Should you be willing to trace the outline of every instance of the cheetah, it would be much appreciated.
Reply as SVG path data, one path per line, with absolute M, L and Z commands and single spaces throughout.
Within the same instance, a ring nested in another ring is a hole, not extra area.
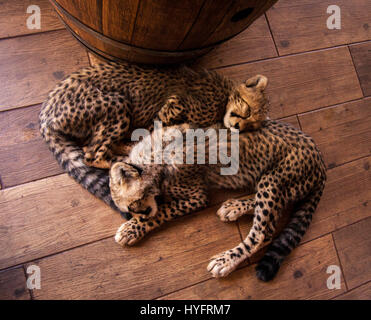
M 223 203 L 217 213 L 221 221 L 234 221 L 243 215 L 253 213 L 253 225 L 245 239 L 235 247 L 212 257 L 207 269 L 215 277 L 224 277 L 231 273 L 243 261 L 250 257 L 260 249 L 269 244 L 270 246 L 256 268 L 258 278 L 264 281 L 269 281 L 276 275 L 284 259 L 300 242 L 312 219 L 313 214 L 319 202 L 325 185 L 326 173 L 323 159 L 312 138 L 290 125 L 277 121 L 268 119 L 261 122 L 261 126 L 258 130 L 241 132 L 238 137 L 239 149 L 239 164 L 237 173 L 232 175 L 220 175 L 221 164 L 188 164 L 143 162 L 137 156 L 154 135 L 147 137 L 133 147 L 125 161 L 113 164 L 110 171 L 110 184 L 112 199 L 121 210 L 129 210 L 133 217 L 119 228 L 115 237 L 116 242 L 123 246 L 134 244 L 152 230 L 177 217 L 197 211 L 207 206 L 210 187 L 236 189 L 255 190 L 255 197 L 251 199 L 231 199 Z M 294 206 L 292 216 L 284 229 L 277 237 L 273 237 L 285 207 L 290 204 Z M 176 128 L 186 136 L 186 131 L 192 126 L 179 124 Z M 226 117 L 224 122 L 232 122 L 237 119 Z M 174 127 L 162 128 L 164 134 Z M 156 156 L 156 152 L 152 151 L 151 157 Z M 230 132 L 230 138 L 237 133 Z M 216 146 L 220 148 L 222 141 Z
M 123 158 L 115 155 L 115 149 L 125 141 L 130 141 L 131 132 L 136 128 L 150 128 L 154 119 L 158 119 L 165 125 L 169 125 L 188 122 L 200 126 L 207 126 L 222 120 L 226 110 L 226 106 L 231 103 L 230 97 L 240 95 L 241 86 L 215 72 L 206 70 L 193 70 L 185 66 L 169 67 L 141 66 L 127 63 L 117 64 L 112 62 L 89 67 L 72 74 L 58 84 L 43 104 L 39 115 L 40 133 L 64 170 L 91 193 L 104 201 L 113 208 L 118 210 L 110 196 L 108 170 L 113 162 L 118 161 Z M 239 101 L 240 105 L 249 103 L 253 106 L 259 103 L 263 110 L 268 102 L 265 98 L 263 86 L 256 84 L 266 78 L 262 76 L 256 76 L 245 81 L 256 94 L 245 97 L 245 102 Z M 130 218 L 129 214 L 121 212 L 125 218 Z

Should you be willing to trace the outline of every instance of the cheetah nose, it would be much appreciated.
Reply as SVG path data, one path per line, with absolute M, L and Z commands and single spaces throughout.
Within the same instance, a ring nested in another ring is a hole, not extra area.
M 140 212 L 141 214 L 148 215 L 151 213 L 152 209 L 151 207 L 147 207 L 147 209 L 143 211 Z
M 144 210 L 138 210 L 133 212 L 137 214 L 149 215 L 151 213 L 152 209 L 151 207 L 148 207 Z
M 147 207 L 146 209 L 142 209 L 140 205 L 141 204 L 135 203 L 131 204 L 130 204 L 128 208 L 130 212 L 134 213 L 139 214 L 147 215 L 151 213 L 152 209 L 151 207 Z
M 234 126 L 235 129 L 240 129 L 239 123 L 236 123 Z
M 129 211 L 133 212 L 137 212 L 140 208 L 140 207 L 139 203 L 135 202 L 131 204 L 128 206 Z

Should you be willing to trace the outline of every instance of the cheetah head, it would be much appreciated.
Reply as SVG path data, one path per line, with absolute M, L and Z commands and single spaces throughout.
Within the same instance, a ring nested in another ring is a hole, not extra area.
M 230 96 L 226 109 L 226 112 L 223 120 L 225 127 L 240 131 L 255 130 L 261 127 L 261 122 L 267 118 L 268 108 L 268 101 L 265 96 L 264 91 L 268 83 L 268 79 L 264 76 L 260 75 L 256 75 L 238 86 Z
M 156 198 L 160 193 L 160 189 L 158 179 L 156 179 L 157 173 L 155 167 L 148 171 L 145 167 L 141 168 L 140 166 L 122 162 L 117 162 L 110 168 L 110 185 L 111 195 L 114 202 L 119 209 L 124 212 L 130 212 L 133 216 L 152 217 L 156 215 L 157 211 L 157 205 Z

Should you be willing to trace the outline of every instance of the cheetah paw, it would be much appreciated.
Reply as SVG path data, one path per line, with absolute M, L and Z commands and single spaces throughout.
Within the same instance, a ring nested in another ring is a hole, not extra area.
M 226 251 L 213 257 L 208 266 L 207 269 L 212 275 L 212 276 L 217 278 L 220 277 L 224 277 L 231 273 L 231 272 L 235 270 L 238 264 L 238 261 L 237 261 L 231 257 L 232 252 L 230 251 Z
M 218 209 L 217 214 L 221 221 L 228 222 L 232 221 L 236 221 L 239 217 L 243 215 L 242 209 L 240 207 L 237 202 L 233 200 L 229 200 L 224 202 L 220 208 Z
M 131 221 L 128 221 L 120 226 L 120 227 L 117 231 L 115 237 L 115 241 L 122 246 L 128 245 L 132 245 L 134 244 L 142 238 L 142 236 Z

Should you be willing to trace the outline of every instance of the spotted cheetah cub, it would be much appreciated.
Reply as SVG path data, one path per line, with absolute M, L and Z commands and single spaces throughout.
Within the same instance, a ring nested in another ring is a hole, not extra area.
M 263 121 L 267 119 L 269 103 L 264 93 L 268 83 L 268 80 L 265 76 L 257 75 L 247 80 L 245 84 L 240 84 L 235 92 L 230 95 L 223 120 L 224 126 L 227 128 L 231 128 L 232 131 L 238 130 L 242 132 L 256 130 L 260 127 Z
M 72 74 L 58 84 L 50 93 L 43 105 L 39 117 L 41 134 L 63 169 L 87 190 L 117 210 L 110 196 L 108 170 L 113 162 L 122 159 L 113 152 L 123 141 L 130 140 L 132 131 L 137 128 L 149 128 L 157 117 L 165 125 L 172 125 L 182 123 L 191 123 L 204 128 L 222 120 L 228 103 L 230 107 L 234 102 L 241 107 L 240 113 L 229 117 L 236 120 L 249 114 L 247 105 L 251 106 L 251 117 L 255 116 L 256 103 L 262 104 L 261 108 L 265 108 L 264 86 L 255 77 L 240 85 L 213 71 L 203 70 L 196 71 L 185 67 L 165 67 L 143 66 L 127 63 L 106 63 L 86 68 Z M 238 123 L 232 121 L 231 126 Z
M 246 214 L 253 212 L 253 226 L 243 241 L 233 248 L 214 256 L 211 260 L 208 269 L 214 277 L 223 277 L 235 270 L 240 263 L 250 257 L 265 245 L 271 245 L 257 267 L 257 277 L 266 282 L 274 277 L 284 259 L 299 243 L 310 223 L 323 191 L 326 177 L 325 168 L 321 155 L 311 138 L 292 126 L 274 120 L 266 120 L 261 123 L 261 129 L 241 133 L 237 142 L 239 146 L 238 157 L 239 165 L 234 175 L 220 175 L 221 163 L 190 165 L 173 163 L 155 164 L 151 161 L 143 162 L 137 156 L 156 136 L 156 131 L 134 146 L 128 158 L 123 162 L 114 163 L 110 171 L 110 184 L 112 197 L 117 206 L 122 210 L 132 212 L 133 218 L 121 226 L 116 233 L 115 240 L 122 245 L 133 245 L 152 230 L 175 218 L 204 208 L 208 202 L 208 190 L 213 187 L 250 190 L 255 188 L 256 194 L 254 198 L 246 200 L 227 200 L 216 213 L 222 221 L 233 221 Z M 289 222 L 282 232 L 273 240 L 273 235 L 284 208 L 290 203 L 294 203 L 294 210 Z M 244 114 L 241 108 L 235 118 L 230 111 L 229 123 L 240 123 Z M 190 126 L 183 125 L 176 127 L 185 137 Z M 218 139 L 217 146 L 219 150 L 225 142 Z M 163 202 L 158 201 L 158 196 L 164 196 L 167 200 Z M 164 135 L 174 127 L 163 129 Z M 151 159 L 156 157 L 156 152 L 152 150 Z M 237 137 L 236 133 L 231 133 L 230 137 Z M 184 146 L 183 153 L 184 158 L 187 151 Z M 169 145 L 163 144 L 163 151 Z

